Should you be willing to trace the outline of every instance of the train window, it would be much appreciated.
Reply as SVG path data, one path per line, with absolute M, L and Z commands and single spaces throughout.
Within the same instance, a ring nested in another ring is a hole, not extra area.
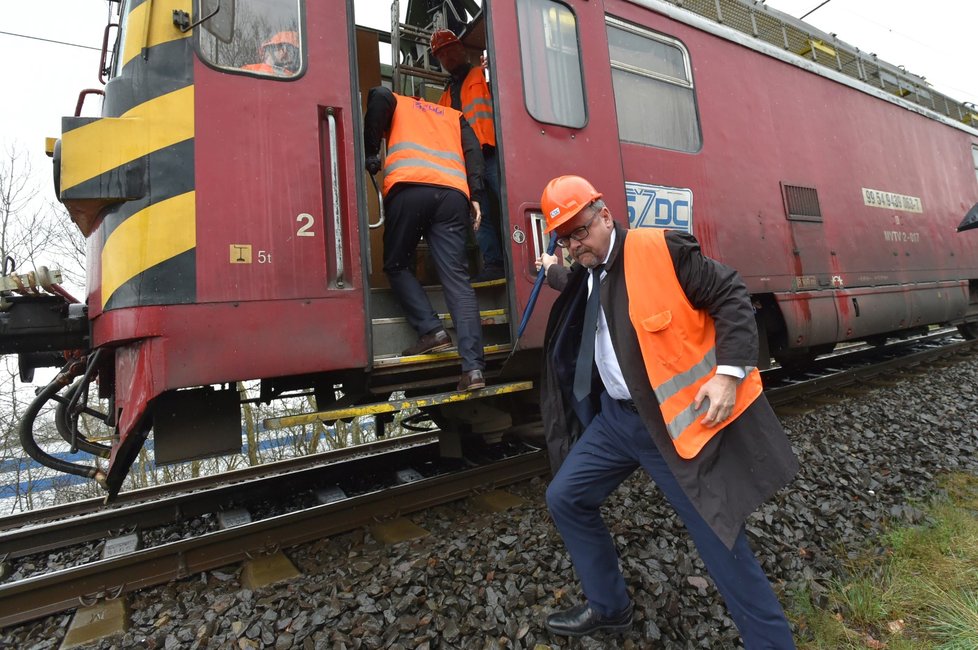
M 284 79 L 299 77 L 304 67 L 303 31 L 301 27 L 302 0 L 221 0 L 221 13 L 230 14 L 223 23 L 215 23 L 213 32 L 207 28 L 208 20 L 202 24 L 203 29 L 197 29 L 199 56 L 207 63 L 219 69 L 273 78 Z M 214 0 L 199 0 L 197 15 L 206 15 L 213 12 Z M 225 5 L 234 11 L 225 11 Z
M 697 152 L 702 144 L 688 51 L 680 42 L 672 38 L 652 32 L 608 16 L 606 20 L 620 140 L 688 152 Z
M 583 127 L 587 122 L 576 17 L 568 6 L 552 0 L 518 0 L 517 5 L 525 103 L 528 111 L 537 121 L 576 128 Z

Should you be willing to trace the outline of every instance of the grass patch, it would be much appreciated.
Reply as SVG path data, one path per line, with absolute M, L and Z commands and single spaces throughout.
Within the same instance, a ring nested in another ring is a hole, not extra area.
M 828 593 L 821 599 L 809 593 L 794 594 L 794 608 L 788 613 L 800 630 L 798 645 L 803 650 L 873 649 L 900 650 L 978 650 L 978 476 L 959 473 L 941 479 L 944 495 L 927 505 L 924 525 L 891 529 L 878 543 L 886 550 L 882 554 L 875 548 L 849 563 L 846 576 L 830 586 Z

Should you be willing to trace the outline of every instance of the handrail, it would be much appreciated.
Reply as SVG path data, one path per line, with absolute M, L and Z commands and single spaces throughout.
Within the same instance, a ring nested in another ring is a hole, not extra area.
M 973 119 L 964 104 L 936 90 L 925 78 L 879 59 L 876 54 L 864 52 L 857 47 L 840 40 L 835 33 L 827 33 L 799 19 L 753 0 L 715 0 L 711 2 L 690 3 L 683 0 L 635 0 L 638 4 L 661 11 L 661 4 L 672 5 L 682 11 L 694 14 L 709 21 L 742 33 L 751 38 L 797 55 L 849 77 L 867 83 L 908 102 L 925 108 L 972 127 L 978 123 L 978 113 Z
M 103 40 L 101 49 L 100 60 L 98 75 L 99 82 L 104 86 L 107 82 L 104 76 L 112 70 L 106 68 L 106 61 L 108 53 L 108 48 L 109 32 L 113 27 L 117 28 L 121 27 L 119 23 L 110 23 L 106 25 L 103 34 Z
M 334 227 L 334 242 L 336 257 L 336 283 L 338 287 L 344 287 L 344 254 L 342 240 L 342 224 L 340 204 L 339 171 L 336 120 L 334 107 L 328 107 L 326 111 L 329 135 L 329 146 L 331 181 L 333 215 Z
M 375 177 L 370 173 L 370 177 L 377 192 L 379 209 L 379 221 L 375 223 L 368 223 L 368 229 L 375 229 L 381 227 L 385 221 L 385 216 L 382 192 L 378 186 Z
M 80 117 L 82 109 L 84 105 L 85 99 L 88 95 L 93 94 L 105 96 L 104 90 L 98 89 L 83 89 L 79 94 L 74 114 L 75 117 Z

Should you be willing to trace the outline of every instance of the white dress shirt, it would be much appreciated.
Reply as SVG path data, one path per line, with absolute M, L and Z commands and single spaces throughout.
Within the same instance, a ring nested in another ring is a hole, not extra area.
M 594 360 L 605 388 L 611 398 L 618 400 L 631 400 L 631 395 L 625 383 L 620 366 L 613 347 L 606 317 L 602 307 L 599 311 L 596 332 Z M 742 380 L 746 375 L 746 368 L 737 366 L 718 365 L 717 374 L 730 375 Z M 602 263 L 606 264 L 616 241 L 616 231 L 612 230 L 608 253 Z M 594 288 L 594 273 L 589 270 L 588 285 L 588 296 Z M 608 273 L 602 268 L 601 281 Z

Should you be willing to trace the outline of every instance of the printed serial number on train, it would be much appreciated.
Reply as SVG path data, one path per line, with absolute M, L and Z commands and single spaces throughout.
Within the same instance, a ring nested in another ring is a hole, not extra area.
M 885 241 L 894 242 L 919 243 L 920 239 L 920 232 L 912 232 L 891 230 L 883 231 Z

